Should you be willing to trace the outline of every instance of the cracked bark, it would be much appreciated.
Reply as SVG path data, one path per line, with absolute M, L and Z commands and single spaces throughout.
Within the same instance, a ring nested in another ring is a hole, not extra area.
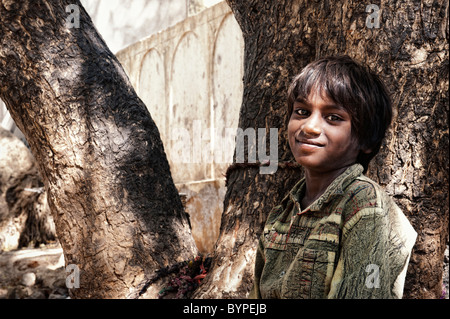
M 5 1 L 0 1 L 0 95 L 18 126 L 25 135 L 39 166 L 48 196 L 48 200 L 55 222 L 58 237 L 63 247 L 66 264 L 76 264 L 80 270 L 80 288 L 70 290 L 73 298 L 121 298 L 133 296 L 140 284 L 147 278 L 154 276 L 155 271 L 172 263 L 188 259 L 198 253 L 179 197 L 173 182 L 158 130 L 142 101 L 138 98 L 121 66 L 95 29 L 89 17 L 78 1 Z M 80 28 L 67 28 L 66 20 L 69 15 L 65 7 L 75 3 L 80 9 Z M 148 297 L 155 297 L 159 283 L 148 291 Z

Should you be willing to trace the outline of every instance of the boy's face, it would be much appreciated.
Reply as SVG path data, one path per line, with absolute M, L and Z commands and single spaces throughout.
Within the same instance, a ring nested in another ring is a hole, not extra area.
M 296 161 L 309 171 L 322 174 L 335 172 L 355 163 L 360 149 L 356 139 L 352 134 L 350 114 L 343 108 L 338 106 L 330 99 L 324 95 L 323 97 L 313 90 L 306 101 L 296 100 L 293 106 L 293 111 L 290 117 L 288 128 L 288 136 L 290 147 Z

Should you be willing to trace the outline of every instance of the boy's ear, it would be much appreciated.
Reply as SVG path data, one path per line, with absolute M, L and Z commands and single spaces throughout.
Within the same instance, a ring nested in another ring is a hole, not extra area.
M 354 136 L 353 138 L 355 139 L 354 141 L 359 144 L 360 153 L 361 152 L 365 154 L 369 154 L 372 153 L 373 150 L 364 145 L 361 145 L 358 140 L 357 137 Z
M 361 144 L 359 144 L 359 148 L 360 152 L 364 153 L 365 154 L 369 154 L 373 151 L 371 147 L 370 149 L 368 146 Z

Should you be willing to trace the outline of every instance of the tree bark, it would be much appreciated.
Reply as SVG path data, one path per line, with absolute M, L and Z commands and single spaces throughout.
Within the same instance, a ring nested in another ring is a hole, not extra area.
M 357 1 L 247 1 L 227 0 L 242 30 L 245 42 L 244 77 L 244 92 L 239 124 L 241 128 L 279 128 L 279 158 L 281 162 L 292 159 L 286 140 L 286 93 L 289 82 L 307 63 L 326 55 L 346 54 L 367 65 L 384 79 L 391 92 L 394 103 L 394 121 L 381 151 L 369 168 L 369 176 L 383 185 L 404 211 L 418 233 L 406 280 L 404 298 L 440 298 L 442 291 L 442 264 L 445 245 L 448 241 L 448 163 L 448 0 L 413 1 L 413 0 L 374 2 L 380 10 L 371 9 L 366 12 L 368 3 Z M 220 234 L 214 253 L 214 261 L 209 274 L 195 294 L 196 298 L 244 298 L 251 288 L 256 244 L 269 211 L 287 192 L 301 175 L 298 171 L 280 167 L 274 175 L 261 175 L 255 167 L 242 165 L 229 173 Z M 376 14 L 381 24 L 377 28 Z
M 0 95 L 18 126 L 24 134 L 39 165 L 56 227 L 57 235 L 63 247 L 66 265 L 75 264 L 80 270 L 80 288 L 70 290 L 73 298 L 115 298 L 136 297 L 143 282 L 155 275 L 157 270 L 195 256 L 197 252 L 179 196 L 173 182 L 158 130 L 142 101 L 138 98 L 121 66 L 97 32 L 79 1 L 18 1 L 0 0 Z M 155 297 L 159 286 L 157 281 L 149 289 L 147 297 Z M 72 28 L 66 21 L 72 22 Z

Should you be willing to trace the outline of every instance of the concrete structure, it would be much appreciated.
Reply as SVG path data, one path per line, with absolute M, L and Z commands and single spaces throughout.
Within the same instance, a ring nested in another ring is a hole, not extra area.
M 133 0 L 129 1 L 117 0 L 80 0 L 84 8 L 86 9 L 98 31 L 102 36 L 113 53 L 149 35 L 169 27 L 185 19 L 189 16 L 189 12 L 194 12 L 195 9 L 201 10 L 203 6 L 200 0 Z
M 142 40 L 118 52 L 117 56 L 121 62 L 138 94 L 146 105 L 160 132 L 171 168 L 172 175 L 179 191 L 187 195 L 186 204 L 193 228 L 193 233 L 200 250 L 206 252 L 211 251 L 218 235 L 225 191 L 225 172 L 232 160 L 234 149 L 234 138 L 237 129 L 243 90 L 243 40 L 241 31 L 229 7 L 224 1 L 163 31 Z
M 5 103 L 0 99 L 0 127 L 1 127 L 7 130 L 12 133 L 23 141 L 25 142 L 25 138 L 23 134 L 16 125 L 9 112 L 6 107 Z

